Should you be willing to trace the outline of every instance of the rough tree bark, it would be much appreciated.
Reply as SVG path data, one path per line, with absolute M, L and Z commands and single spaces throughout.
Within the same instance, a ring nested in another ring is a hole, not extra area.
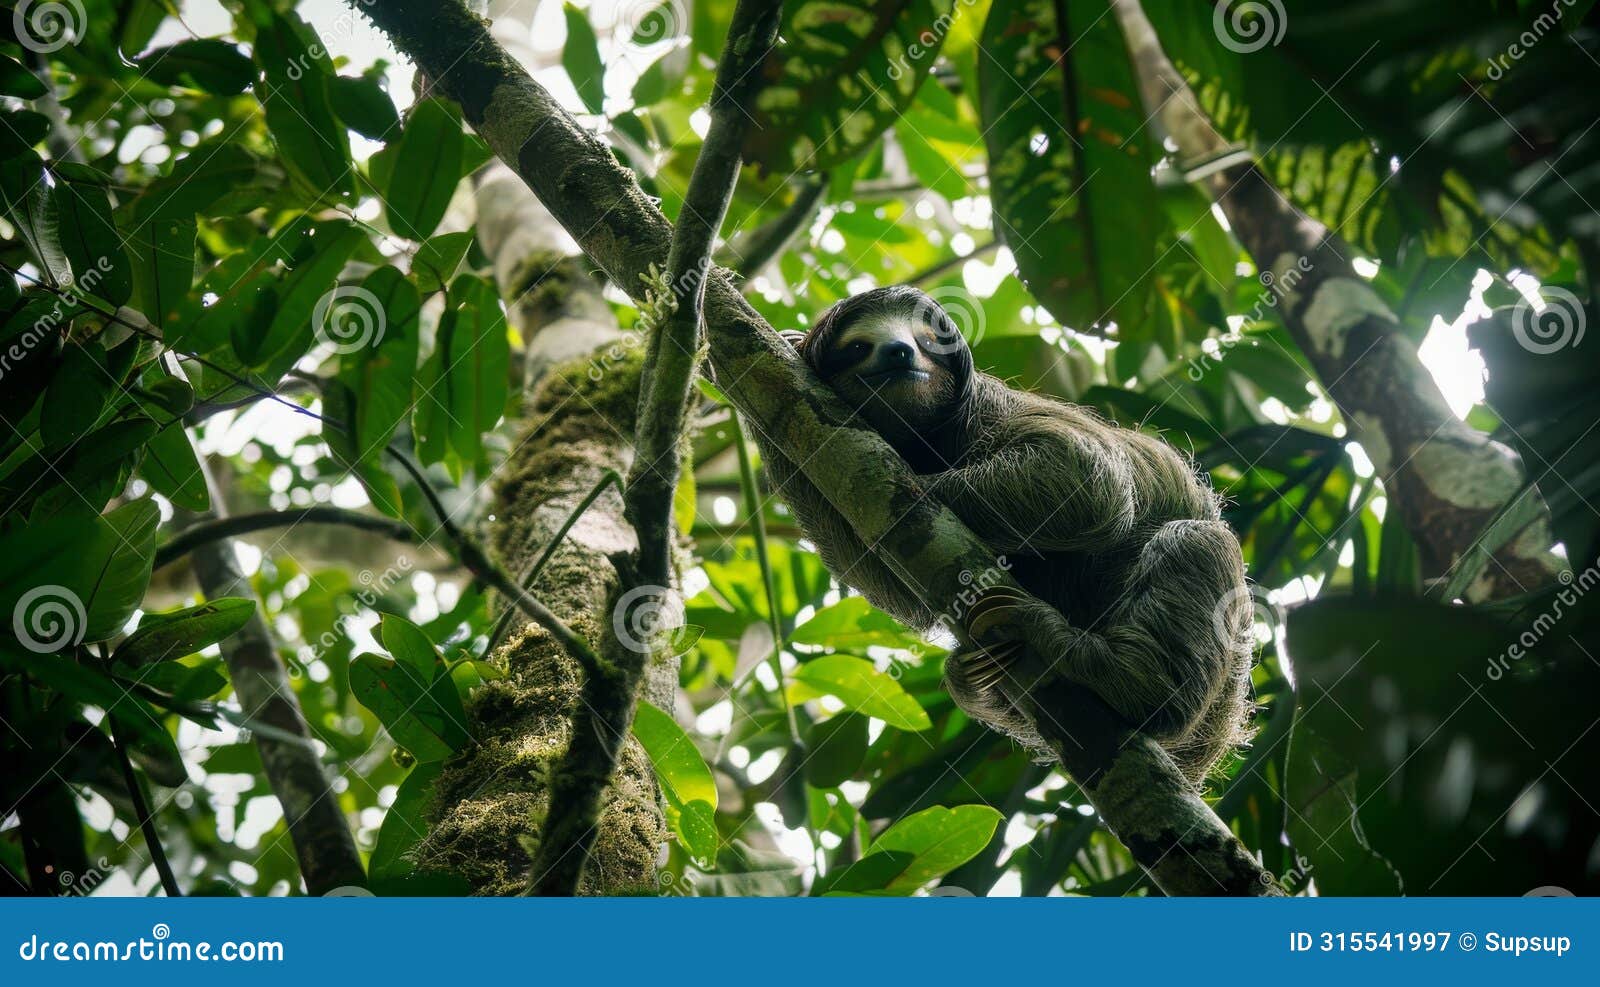
M 523 360 L 531 393 L 521 438 L 498 476 L 486 534 L 489 547 L 515 579 L 525 579 L 533 563 L 582 500 L 609 474 L 625 476 L 632 463 L 640 348 L 621 333 L 585 258 L 513 173 L 494 163 L 477 180 L 478 240 L 493 264 L 508 309 L 527 345 Z M 489 657 L 508 674 L 476 691 L 467 707 L 475 745 L 448 762 L 437 784 L 428 835 L 416 852 L 419 869 L 441 868 L 464 875 L 478 894 L 522 894 L 549 802 L 550 785 L 569 743 L 584 674 L 550 634 L 518 613 L 511 616 L 508 638 Z M 609 557 L 636 547 L 617 487 L 611 485 L 582 512 L 533 584 L 525 586 L 587 642 L 600 642 L 616 580 Z M 602 807 L 581 890 L 615 894 L 654 888 L 655 862 L 667 836 L 651 766 L 640 744 L 628 737 Z M 676 661 L 658 661 L 647 667 L 640 696 L 670 712 L 676 686 Z
M 1356 253 L 1334 231 L 1297 209 L 1249 158 L 1219 169 L 1195 169 L 1193 178 L 1218 202 L 1233 230 L 1280 301 L 1278 309 L 1287 328 L 1342 413 L 1352 438 L 1361 442 L 1419 550 L 1424 577 L 1443 577 L 1470 550 L 1491 519 L 1525 487 L 1526 477 L 1517 453 L 1455 417 L 1393 312 L 1351 264 Z M 1183 77 L 1168 58 L 1138 0 L 1112 0 L 1140 83 L 1141 97 L 1152 120 L 1176 145 L 1180 170 L 1225 159 L 1233 149 L 1215 129 Z M 1515 508 L 1528 516 L 1519 533 L 1497 548 L 1465 595 L 1472 601 L 1527 593 L 1549 582 L 1563 566 L 1550 551 L 1553 541 L 1548 512 L 1536 492 L 1529 490 Z
M 224 640 L 219 647 L 244 715 L 274 728 L 282 737 L 256 732 L 254 738 L 270 788 L 278 798 L 308 893 L 318 896 L 343 886 L 365 886 L 366 877 L 349 823 L 322 767 L 321 755 L 292 690 L 271 633 L 259 609 L 239 631 Z M 232 539 L 222 538 L 199 543 L 192 552 L 194 575 L 203 595 L 209 599 L 232 596 L 254 599 L 254 593 L 236 561 Z M 212 518 L 225 517 L 221 496 L 202 462 L 200 466 L 213 500 Z
M 771 327 L 747 304 L 726 272 L 713 269 L 706 282 L 705 317 L 715 375 L 746 419 L 789 453 L 869 545 L 920 587 L 937 610 L 961 617 L 959 601 L 975 573 L 998 572 L 994 554 L 949 511 L 925 495 L 916 477 L 875 432 L 856 421 L 840 400 L 814 378 Z M 606 146 L 586 131 L 491 38 L 484 24 L 457 1 L 375 0 L 356 5 L 462 109 L 467 121 L 534 192 L 613 282 L 642 301 L 647 269 L 666 266 L 671 226 Z M 1116 718 L 1091 692 L 1063 685 L 1033 697 L 1040 729 L 1094 802 L 1104 820 L 1168 894 L 1264 894 L 1276 891 L 1276 884 L 1188 784 L 1161 747 Z M 1002 575 L 1005 593 L 1026 596 L 1021 587 Z M 1016 633 L 1002 626 L 995 635 Z

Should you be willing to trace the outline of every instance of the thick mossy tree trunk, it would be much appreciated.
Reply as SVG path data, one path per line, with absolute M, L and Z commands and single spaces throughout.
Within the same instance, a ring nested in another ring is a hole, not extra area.
M 528 346 L 525 360 L 532 388 L 521 433 L 498 476 L 485 532 L 490 549 L 513 578 L 523 580 L 578 506 L 609 476 L 625 476 L 632 463 L 641 349 L 621 334 L 584 259 L 517 177 L 496 164 L 478 182 L 479 241 L 493 260 L 510 315 Z M 573 713 L 578 709 L 584 672 L 547 631 L 514 612 L 490 658 L 507 676 L 477 689 L 467 707 L 475 745 L 448 762 L 437 784 L 429 834 L 416 852 L 419 867 L 447 869 L 466 877 L 479 895 L 523 894 L 549 799 L 549 786 L 571 737 Z M 599 643 L 617 581 L 610 557 L 636 547 L 616 483 L 609 486 L 584 510 L 527 589 L 586 641 Z M 582 885 L 585 892 L 615 894 L 654 888 L 655 863 L 668 834 L 650 764 L 639 742 L 628 737 L 606 794 Z M 676 686 L 676 661 L 658 661 L 646 673 L 640 697 L 670 711 Z

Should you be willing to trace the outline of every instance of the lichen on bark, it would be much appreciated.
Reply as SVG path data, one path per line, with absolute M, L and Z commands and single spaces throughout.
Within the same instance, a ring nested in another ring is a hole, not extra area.
M 582 671 L 545 630 L 531 623 L 520 623 L 489 659 L 507 675 L 476 690 L 466 707 L 475 744 L 447 762 L 436 787 L 428 835 L 415 854 L 419 869 L 444 869 L 464 876 L 478 895 L 520 894 L 527 882 L 529 841 L 536 841 L 547 804 L 548 780 L 565 750 L 582 682 Z M 574 505 L 608 470 L 625 473 L 630 463 L 639 367 L 637 349 L 610 363 L 578 359 L 546 376 L 529 405 L 525 431 L 498 477 L 489 533 L 491 549 L 510 572 L 521 575 Z M 655 862 L 668 835 L 649 761 L 638 742 L 628 739 L 607 794 L 582 891 L 605 895 L 653 889 Z M 530 590 L 588 641 L 599 642 L 607 597 L 616 581 L 606 555 L 627 548 L 633 536 L 621 518 L 621 500 L 612 489 L 601 496 L 554 554 Z M 675 680 L 675 668 L 652 669 L 656 682 Z

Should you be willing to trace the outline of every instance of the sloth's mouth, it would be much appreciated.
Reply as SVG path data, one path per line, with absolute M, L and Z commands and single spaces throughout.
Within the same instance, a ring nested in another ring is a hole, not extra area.
M 867 374 L 858 375 L 858 379 L 869 386 L 873 386 L 896 382 L 926 382 L 930 376 L 928 372 L 911 368 L 898 367 Z

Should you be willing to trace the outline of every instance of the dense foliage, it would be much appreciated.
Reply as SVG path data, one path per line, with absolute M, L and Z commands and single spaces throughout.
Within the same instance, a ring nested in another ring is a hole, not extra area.
M 1490 376 L 1467 421 L 1518 448 L 1573 568 L 1572 581 L 1478 607 L 1457 600 L 1511 528 L 1491 524 L 1446 579 L 1427 583 L 1380 482 L 1278 318 L 1279 293 L 1149 131 L 1121 34 L 1104 0 L 790 0 L 724 233 L 753 303 L 775 326 L 803 327 L 828 304 L 870 285 L 915 280 L 952 312 L 982 369 L 1164 435 L 1212 473 L 1245 549 L 1259 619 L 1258 736 L 1213 785 L 1216 809 L 1291 892 L 1521 893 L 1543 885 L 1600 888 L 1597 693 L 1600 369 L 1583 340 L 1600 263 L 1599 34 L 1583 22 L 1589 4 L 1275 1 L 1237 22 L 1222 3 L 1150 0 L 1143 5 L 1168 51 L 1226 135 L 1251 147 L 1293 204 L 1339 231 L 1415 341 L 1473 334 Z M 462 706 L 490 678 L 497 615 L 439 518 L 480 526 L 489 482 L 521 430 L 521 339 L 471 222 L 471 176 L 490 156 L 446 100 L 415 97 L 355 4 L 67 0 L 50 6 L 18 0 L 0 21 L 0 313 L 0 883 L 13 893 L 151 893 L 156 834 L 184 893 L 284 894 L 301 888 L 284 821 L 218 649 L 258 611 L 265 618 L 378 893 L 460 890 L 450 874 L 410 872 L 438 764 L 473 742 Z M 972 892 L 1126 894 L 1149 885 L 1068 778 L 965 717 L 939 687 L 944 653 L 838 587 L 749 466 L 737 424 L 709 387 L 677 518 L 693 546 L 678 708 L 641 706 L 634 729 L 658 772 L 674 834 L 660 885 L 669 894 L 908 893 L 938 885 Z M 696 155 L 731 0 L 511 5 L 559 65 L 540 74 L 675 216 Z M 250 593 L 206 600 L 172 538 L 225 503 L 229 515 L 328 508 L 241 540 Z M 798 225 L 774 257 L 748 262 L 776 225 Z M 639 314 L 613 291 L 621 325 Z

